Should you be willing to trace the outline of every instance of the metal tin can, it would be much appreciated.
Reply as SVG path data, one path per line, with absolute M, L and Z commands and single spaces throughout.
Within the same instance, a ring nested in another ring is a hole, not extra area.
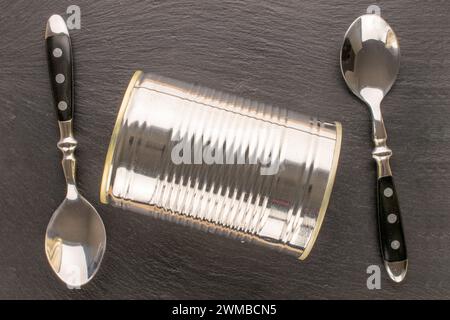
M 289 252 L 303 259 L 308 255 L 318 235 L 328 204 L 336 172 L 341 142 L 341 126 L 338 122 L 330 123 L 304 116 L 294 111 L 248 100 L 214 90 L 147 73 L 137 71 L 132 78 L 122 102 L 106 157 L 100 195 L 101 202 L 132 210 L 151 213 L 156 216 L 188 224 L 243 240 L 250 240 Z

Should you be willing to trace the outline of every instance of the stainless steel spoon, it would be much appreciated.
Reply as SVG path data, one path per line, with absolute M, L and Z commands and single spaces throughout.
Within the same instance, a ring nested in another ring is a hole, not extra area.
M 377 183 L 378 219 L 380 246 L 386 269 L 391 279 L 396 282 L 400 282 L 405 278 L 408 264 L 406 248 L 397 196 L 394 185 L 389 160 L 392 154 L 391 149 L 386 145 L 387 136 L 380 108 L 381 101 L 390 90 L 398 74 L 400 58 L 400 50 L 396 35 L 386 21 L 376 14 L 367 14 L 359 17 L 354 21 L 346 32 L 341 51 L 341 71 L 347 85 L 356 96 L 366 103 L 371 112 L 373 124 L 373 139 L 375 146 L 372 155 L 377 164 L 378 179 Z
M 57 110 L 58 121 L 60 132 L 60 139 L 57 145 L 63 154 L 62 165 L 67 185 L 67 196 L 53 214 L 46 231 L 45 242 L 45 249 L 48 260 L 52 268 L 61 280 L 71 287 L 79 287 L 90 281 L 98 270 L 103 257 L 106 245 L 106 232 L 100 216 L 90 203 L 78 193 L 75 177 L 76 160 L 74 153 L 77 143 L 73 136 L 72 123 L 74 104 L 73 96 L 72 57 L 71 42 L 65 22 L 60 15 L 52 15 L 47 22 L 45 36 L 49 67 L 49 72 L 53 91 L 54 103 Z

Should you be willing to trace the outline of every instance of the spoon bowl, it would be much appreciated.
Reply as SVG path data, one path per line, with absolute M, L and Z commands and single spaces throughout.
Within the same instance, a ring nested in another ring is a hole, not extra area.
M 85 284 L 92 279 L 97 271 L 102 260 L 106 245 L 106 232 L 102 221 L 99 215 L 92 205 L 83 197 L 75 191 L 67 197 L 55 211 L 48 225 L 45 237 L 45 249 L 48 260 L 52 268 L 61 280 L 71 287 L 79 287 Z
M 388 93 L 395 81 L 398 73 L 400 62 L 400 51 L 397 38 L 393 30 L 385 20 L 376 14 L 367 14 L 361 16 L 354 21 L 349 28 L 345 36 L 341 52 L 341 71 L 347 85 L 355 95 L 365 102 L 370 105 L 378 105 L 387 93 Z

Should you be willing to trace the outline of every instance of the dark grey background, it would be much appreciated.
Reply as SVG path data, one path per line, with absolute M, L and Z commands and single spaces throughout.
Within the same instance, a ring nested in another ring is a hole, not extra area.
M 375 168 L 372 160 L 369 113 L 347 90 L 340 74 L 338 56 L 344 33 L 351 22 L 374 2 L 362 1 L 187 0 L 169 1 L 14 1 L 0 0 L 0 298 L 78 299 L 83 298 L 220 298 L 389 298 L 450 298 L 449 206 L 450 104 L 450 30 L 449 1 L 380 1 L 382 14 L 398 34 L 402 53 L 401 68 L 397 82 L 385 101 L 383 110 L 393 154 L 392 164 L 402 208 L 411 268 L 404 284 L 392 284 L 382 271 L 382 290 L 367 290 L 367 266 L 381 263 L 376 234 L 375 198 Z M 130 77 L 137 68 L 192 82 L 196 82 L 243 96 L 299 110 L 304 113 L 342 122 L 344 130 L 341 159 L 329 209 L 316 245 L 307 261 L 301 262 L 279 253 L 99 204 L 99 189 L 103 163 L 119 104 Z M 108 236 L 107 252 L 101 269 L 95 279 L 81 290 L 69 290 L 55 278 L 47 263 L 43 246 L 45 229 L 52 213 L 64 197 L 64 182 L 56 143 L 59 138 L 48 77 L 43 38 L 47 18 L 53 13 L 64 14 L 70 3 L 81 7 L 81 30 L 71 30 L 75 58 L 76 136 L 79 142 L 77 152 L 79 189 L 98 209 L 104 220 Z

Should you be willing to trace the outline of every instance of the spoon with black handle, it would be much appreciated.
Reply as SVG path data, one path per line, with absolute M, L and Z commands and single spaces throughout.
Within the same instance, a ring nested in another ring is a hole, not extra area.
M 60 15 L 52 15 L 47 22 L 45 38 L 50 78 L 57 115 L 60 134 L 60 139 L 57 145 L 63 154 L 62 165 L 67 186 L 66 197 L 53 214 L 47 228 L 45 239 L 45 251 L 49 262 L 53 270 L 61 280 L 65 282 L 69 287 L 79 287 L 91 280 L 99 268 L 103 257 L 106 245 L 106 234 L 104 225 L 100 216 L 90 203 L 78 192 L 75 177 L 76 158 L 74 154 L 77 143 L 73 136 L 72 125 L 74 107 L 73 90 L 73 70 L 72 66 L 73 58 L 70 38 L 65 22 Z
M 347 85 L 353 93 L 369 106 L 372 115 L 374 148 L 372 154 L 377 166 L 377 177 L 378 226 L 381 251 L 386 269 L 391 279 L 396 282 L 402 282 L 406 275 L 408 264 L 406 247 L 396 190 L 395 189 L 389 162 L 392 152 L 387 145 L 387 136 L 381 112 L 380 105 L 384 97 L 390 90 L 398 74 L 400 58 L 400 50 L 396 35 L 386 21 L 376 14 L 367 14 L 359 17 L 354 21 L 346 32 L 341 52 L 341 71 Z

